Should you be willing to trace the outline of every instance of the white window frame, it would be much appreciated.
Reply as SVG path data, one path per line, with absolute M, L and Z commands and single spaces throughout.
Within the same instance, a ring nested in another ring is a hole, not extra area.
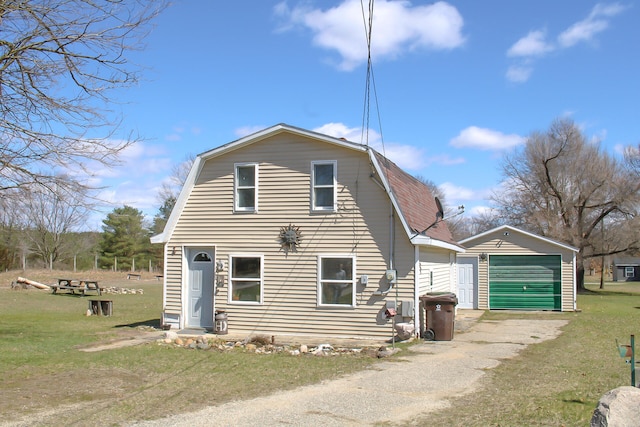
M 345 308 L 356 308 L 356 303 L 357 282 L 356 273 L 357 272 L 356 265 L 356 256 L 352 254 L 322 254 L 317 256 L 317 306 L 320 307 Z M 350 284 L 352 288 L 352 297 L 351 304 L 327 304 L 322 302 L 322 296 L 323 284 L 328 283 L 334 283 L 338 280 L 324 279 L 322 277 L 322 263 L 324 259 L 336 259 L 338 258 L 351 259 L 351 279 L 347 279 L 341 282 Z
M 264 258 L 263 254 L 241 253 L 236 254 L 230 254 L 228 261 L 228 296 L 227 300 L 229 304 L 238 305 L 263 305 L 264 289 Z M 259 281 L 260 287 L 260 294 L 259 301 L 245 301 L 233 300 L 234 280 L 248 280 L 245 278 L 239 278 L 233 277 L 233 260 L 236 258 L 260 258 L 260 277 L 255 279 L 255 281 Z
M 625 278 L 630 278 L 635 276 L 635 268 L 632 266 L 626 266 L 625 269 Z
M 234 212 L 258 212 L 259 174 L 259 163 L 236 163 L 234 166 Z M 253 186 L 239 186 L 238 172 L 239 168 L 245 167 L 249 167 L 254 166 L 254 176 L 255 178 Z M 240 201 L 239 192 L 241 190 L 245 190 L 248 189 L 254 189 L 254 207 L 243 207 L 239 206 Z
M 325 161 L 311 161 L 311 210 L 317 212 L 333 212 L 337 211 L 337 160 L 327 160 Z M 315 167 L 321 165 L 331 165 L 333 168 L 333 181 L 331 185 L 315 185 Z M 333 206 L 316 206 L 316 188 L 333 188 Z

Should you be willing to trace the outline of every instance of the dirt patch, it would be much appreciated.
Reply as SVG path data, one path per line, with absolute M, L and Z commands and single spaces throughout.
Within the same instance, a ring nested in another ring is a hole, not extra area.
M 16 270 L 0 273 L 0 288 L 10 288 L 12 282 L 16 281 L 18 277 L 22 277 L 49 285 L 56 284 L 59 278 L 65 278 L 77 280 L 81 279 L 90 280 L 97 280 L 101 287 L 112 286 L 125 286 L 135 288 L 140 282 L 152 282 L 159 283 L 156 273 L 140 272 L 140 280 L 135 279 L 127 280 L 127 272 L 117 272 L 97 270 L 73 272 L 74 271 L 66 271 L 38 269 L 39 270 Z
M 23 413 L 27 414 L 41 411 L 42 407 L 56 406 L 57 401 L 84 403 L 91 401 L 108 400 L 115 399 L 134 390 L 137 385 L 145 380 L 134 369 L 116 368 L 105 369 L 94 367 L 90 369 L 81 369 L 75 368 L 46 375 L 39 375 L 29 378 L 22 377 L 18 385 L 11 378 L 5 379 L 5 386 L 3 392 L 3 411 L 7 413 Z M 29 418 L 33 421 L 33 415 Z

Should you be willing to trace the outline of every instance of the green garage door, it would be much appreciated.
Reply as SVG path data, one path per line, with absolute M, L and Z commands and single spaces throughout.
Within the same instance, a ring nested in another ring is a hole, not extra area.
M 490 255 L 489 260 L 489 301 L 491 309 L 518 309 L 541 310 L 561 310 L 561 255 Z

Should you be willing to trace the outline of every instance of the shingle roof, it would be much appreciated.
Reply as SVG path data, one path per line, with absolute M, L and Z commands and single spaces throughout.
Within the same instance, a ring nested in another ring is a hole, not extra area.
M 422 232 L 429 237 L 456 245 L 451 233 L 445 221 L 439 222 L 433 227 L 438 209 L 433 195 L 427 185 L 404 171 L 394 163 L 378 152 L 373 151 L 377 161 L 383 171 L 400 210 L 410 229 L 416 234 Z
M 639 266 L 640 264 L 640 257 L 615 257 L 613 260 L 613 264 L 619 266 Z

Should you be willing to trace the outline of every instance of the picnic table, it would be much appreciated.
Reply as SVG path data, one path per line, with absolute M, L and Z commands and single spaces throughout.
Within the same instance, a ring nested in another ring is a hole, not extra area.
M 56 294 L 58 290 L 63 290 L 68 291 L 74 294 L 78 291 L 84 296 L 86 292 L 91 291 L 97 292 L 97 295 L 101 295 L 101 291 L 97 281 L 93 280 L 83 279 L 74 279 L 58 278 L 58 284 L 51 286 L 53 294 Z

